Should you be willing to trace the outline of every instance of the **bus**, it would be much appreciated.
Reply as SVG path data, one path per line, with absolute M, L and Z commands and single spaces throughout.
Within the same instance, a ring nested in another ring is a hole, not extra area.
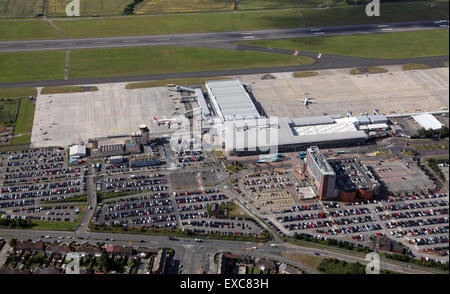
M 345 154 L 345 151 L 337 151 L 336 154 L 338 155 Z
M 301 160 L 302 159 L 306 158 L 307 153 L 306 152 L 302 152 L 298 154 L 298 156 Z

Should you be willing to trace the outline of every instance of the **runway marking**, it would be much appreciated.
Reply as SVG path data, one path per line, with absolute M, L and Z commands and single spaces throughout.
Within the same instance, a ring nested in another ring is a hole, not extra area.
M 253 35 L 253 33 L 245 32 L 240 34 L 244 35 Z
M 255 38 L 255 36 L 245 36 L 242 38 L 247 39 Z
M 312 34 L 316 35 L 322 35 L 326 33 L 323 32 L 316 32 Z
M 385 31 L 391 31 L 394 29 L 390 28 L 386 28 L 381 30 Z

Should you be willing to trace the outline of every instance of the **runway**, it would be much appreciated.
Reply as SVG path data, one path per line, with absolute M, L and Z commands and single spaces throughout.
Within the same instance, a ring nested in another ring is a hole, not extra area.
M 142 46 L 190 46 L 195 45 L 199 47 L 208 46 L 208 44 L 225 43 L 240 41 L 261 40 L 325 36 L 335 36 L 380 33 L 399 32 L 436 29 L 448 29 L 448 20 L 436 20 L 434 21 L 406 22 L 379 24 L 323 27 L 267 30 L 222 32 L 187 34 L 160 35 L 142 36 L 118 37 L 96 38 L 72 39 L 42 40 L 20 41 L 8 41 L 0 42 L 0 52 L 15 52 L 38 51 L 107 48 L 133 47 Z

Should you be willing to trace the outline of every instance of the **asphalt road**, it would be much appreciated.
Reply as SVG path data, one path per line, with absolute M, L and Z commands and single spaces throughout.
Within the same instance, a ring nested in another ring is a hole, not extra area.
M 445 28 L 448 28 L 448 20 L 437 20 L 435 21 L 405 22 L 381 24 L 376 24 L 326 27 L 282 29 L 272 30 L 242 31 L 186 34 L 159 35 L 145 36 L 115 37 L 72 39 L 44 40 L 20 41 L 12 41 L 0 42 L 0 52 L 38 51 L 47 50 L 62 50 L 73 49 L 130 47 L 143 46 L 184 46 L 193 44 L 200 47 L 207 44 L 239 41 L 310 37 L 321 36 L 353 35 L 360 34 L 411 31 Z

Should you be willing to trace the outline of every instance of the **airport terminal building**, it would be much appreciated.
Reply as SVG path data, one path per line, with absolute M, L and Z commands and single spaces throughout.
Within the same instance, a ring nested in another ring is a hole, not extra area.
M 349 146 L 363 144 L 370 138 L 370 132 L 377 131 L 385 131 L 389 129 L 387 118 L 381 114 L 343 117 L 339 115 L 327 115 L 311 117 L 292 118 L 288 117 L 267 117 L 262 115 L 263 111 L 253 99 L 239 80 L 232 79 L 230 80 L 209 81 L 205 84 L 209 103 L 201 103 L 201 109 L 208 108 L 204 105 L 209 105 L 208 113 L 220 120 L 221 128 L 222 146 L 229 155 L 248 155 L 262 153 L 270 153 L 303 151 L 312 145 L 322 148 L 330 148 L 340 146 Z

